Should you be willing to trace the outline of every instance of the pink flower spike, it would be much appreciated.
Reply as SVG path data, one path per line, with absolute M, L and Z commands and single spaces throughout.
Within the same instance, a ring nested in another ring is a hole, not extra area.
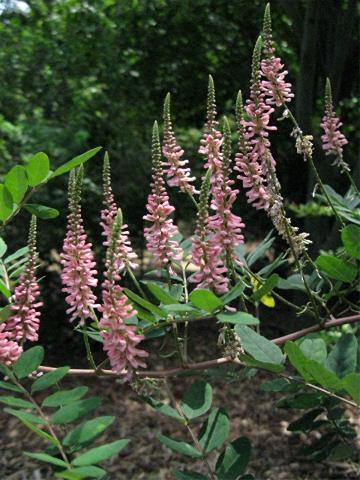
M 102 292 L 103 304 L 99 309 L 102 314 L 99 324 L 100 329 L 100 333 L 103 338 L 103 346 L 109 358 L 112 369 L 127 381 L 132 377 L 134 371 L 140 367 L 145 368 L 146 364 L 142 359 L 148 356 L 147 352 L 138 348 L 137 345 L 142 341 L 144 337 L 136 333 L 136 327 L 132 325 L 128 325 L 124 322 L 137 314 L 124 294 L 122 289 L 118 282 L 121 280 L 120 273 L 114 268 L 118 263 L 117 257 L 122 254 L 119 251 L 119 237 L 121 233 L 122 223 L 121 211 L 119 210 L 114 220 L 110 242 L 107 250 L 105 279 L 102 286 Z
M 184 153 L 184 151 L 177 143 L 173 129 L 171 120 L 170 105 L 170 94 L 168 93 L 165 99 L 164 106 L 164 129 L 163 154 L 167 161 L 162 164 L 166 168 L 167 182 L 170 187 L 178 187 L 182 192 L 189 193 L 192 195 L 198 193 L 192 183 L 195 181 L 195 177 L 191 176 L 190 168 L 188 167 L 189 161 L 181 159 Z
M 106 248 L 110 241 L 112 227 L 117 211 L 117 206 L 114 197 L 111 185 L 111 175 L 109 158 L 106 151 L 104 158 L 103 175 L 103 188 L 104 194 L 103 203 L 104 207 L 101 212 L 101 225 L 103 229 L 102 235 L 105 237 L 103 244 Z M 119 238 L 119 254 L 117 258 L 119 263 L 115 268 L 121 272 L 127 268 L 135 269 L 139 266 L 136 262 L 138 258 L 135 252 L 133 251 L 129 237 L 128 225 L 124 224 Z
M 68 216 L 67 233 L 63 245 L 63 250 L 61 254 L 61 262 L 63 269 L 61 276 L 63 287 L 62 291 L 68 294 L 65 299 L 69 306 L 66 313 L 70 315 L 70 321 L 72 322 L 77 318 L 82 326 L 86 319 L 93 316 L 93 310 L 99 306 L 96 302 L 96 297 L 91 289 L 97 285 L 95 262 L 91 243 L 87 242 L 87 236 L 84 229 L 80 206 L 82 180 L 83 174 L 80 167 L 76 175 L 74 171 L 71 172 L 69 182 L 69 208 L 70 212 Z
M 151 192 L 148 197 L 148 201 L 146 207 L 148 212 L 143 218 L 151 224 L 143 230 L 147 244 L 147 248 L 152 254 L 158 268 L 163 268 L 168 269 L 171 274 L 172 268 L 171 263 L 175 261 L 181 261 L 182 257 L 182 250 L 178 243 L 174 238 L 178 233 L 178 230 L 170 216 L 173 212 L 174 208 L 169 202 L 169 198 L 165 188 L 162 168 L 159 135 L 157 122 L 155 122 L 153 127 L 152 148 L 153 170 L 151 188 Z
M 40 313 L 38 309 L 44 304 L 37 300 L 39 296 L 40 292 L 35 274 L 38 255 L 36 249 L 36 217 L 32 216 L 30 227 L 28 244 L 29 248 L 28 261 L 23 272 L 20 276 L 19 283 L 15 289 L 12 299 L 12 314 L 6 322 L 6 330 L 9 334 L 10 338 L 22 343 L 27 340 L 34 342 L 38 340 L 38 332 L 40 320 Z M 16 347 L 12 346 L 14 352 Z
M 280 58 L 275 57 L 275 49 L 273 46 L 271 21 L 270 4 L 267 4 L 265 9 L 263 29 L 264 45 L 265 58 L 261 62 L 261 75 L 266 79 L 262 79 L 260 87 L 266 98 L 266 103 L 270 105 L 275 105 L 278 107 L 285 104 L 286 102 L 290 102 L 294 95 L 291 91 L 291 84 L 286 82 L 285 78 L 288 73 L 286 70 L 282 70 L 284 66 L 281 62 Z
M 327 78 L 325 92 L 325 114 L 320 125 L 323 129 L 325 133 L 321 136 L 322 144 L 322 148 L 326 153 L 326 155 L 333 155 L 337 157 L 334 163 L 338 164 L 347 170 L 349 170 L 348 165 L 343 160 L 343 146 L 347 144 L 348 142 L 344 135 L 339 129 L 342 125 L 334 110 L 332 98 L 330 81 Z
M 208 288 L 217 293 L 222 294 L 227 292 L 229 281 L 226 276 L 227 270 L 221 257 L 223 252 L 220 244 L 216 242 L 209 229 L 208 200 L 210 186 L 211 170 L 209 168 L 204 180 L 200 191 L 199 204 L 199 208 L 197 216 L 197 224 L 194 237 L 192 243 L 191 255 L 193 264 L 198 267 L 198 271 L 189 279 L 190 282 L 197 284 L 197 288 Z
M 21 346 L 16 342 L 10 339 L 12 333 L 6 330 L 6 324 L 0 324 L 0 362 L 8 366 L 12 365 L 19 357 L 23 351 Z

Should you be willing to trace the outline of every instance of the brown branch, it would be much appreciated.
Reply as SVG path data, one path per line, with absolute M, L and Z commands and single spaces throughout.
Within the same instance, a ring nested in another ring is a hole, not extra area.
M 144 371 L 137 372 L 137 376 L 142 377 L 158 377 L 162 378 L 176 375 L 189 370 L 201 370 L 233 362 L 235 361 L 232 357 L 223 357 L 215 359 L 193 363 L 182 366 L 164 370 Z M 355 323 L 360 321 L 360 314 L 356 315 L 329 320 L 322 325 L 315 325 L 292 333 L 272 340 L 276 345 L 281 345 L 291 340 L 295 340 L 301 338 L 307 334 L 324 330 L 341 325 Z M 120 375 L 110 370 L 74 369 L 70 369 L 67 373 L 71 375 L 90 376 L 104 376 L 121 377 Z M 46 372 L 54 371 L 57 367 L 40 366 L 37 371 Z

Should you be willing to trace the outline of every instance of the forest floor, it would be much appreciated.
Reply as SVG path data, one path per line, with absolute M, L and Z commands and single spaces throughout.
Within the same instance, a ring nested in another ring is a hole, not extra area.
M 359 463 L 343 462 L 312 463 L 298 455 L 299 450 L 306 442 L 305 437 L 291 434 L 287 431 L 288 424 L 303 414 L 301 410 L 276 409 L 275 402 L 281 398 L 281 394 L 268 394 L 261 389 L 261 384 L 274 376 L 265 372 L 260 372 L 252 379 L 234 375 L 231 381 L 225 381 L 225 370 L 217 369 L 210 372 L 214 391 L 214 406 L 223 406 L 228 413 L 231 422 L 230 441 L 242 435 L 248 437 L 252 446 L 252 453 L 248 471 L 255 475 L 256 480 L 355 480 L 360 478 Z M 103 404 L 97 411 L 97 415 L 114 415 L 117 419 L 97 442 L 107 442 L 127 437 L 132 441 L 120 454 L 103 464 L 109 473 L 108 480 L 169 480 L 174 478 L 172 471 L 186 467 L 206 474 L 202 464 L 186 458 L 173 454 L 158 441 L 156 436 L 160 433 L 191 442 L 184 428 L 168 417 L 159 414 L 141 401 L 133 389 L 110 378 L 90 378 L 68 377 L 62 382 L 62 388 L 70 388 L 82 384 L 89 385 L 89 395 L 99 395 L 103 400 Z M 22 450 L 43 451 L 44 443 L 15 419 L 0 411 L 0 480 L 40 480 L 55 479 L 50 470 L 22 454 Z M 212 328 L 207 329 L 204 342 L 204 329 L 199 327 L 190 351 L 196 351 L 198 360 L 216 357 Z M 58 352 L 66 352 L 67 361 L 48 351 L 46 356 L 49 363 L 55 365 L 63 365 L 70 361 L 73 366 L 81 366 L 74 359 L 83 357 L 81 351 L 65 341 L 63 348 L 58 346 Z M 179 399 L 195 377 L 182 376 L 169 380 L 175 397 Z M 358 440 L 360 452 L 360 412 L 351 406 L 346 408 L 349 420 L 358 431 Z M 210 465 L 215 466 L 217 454 L 210 456 Z M 202 422 L 201 418 L 195 425 L 196 430 Z

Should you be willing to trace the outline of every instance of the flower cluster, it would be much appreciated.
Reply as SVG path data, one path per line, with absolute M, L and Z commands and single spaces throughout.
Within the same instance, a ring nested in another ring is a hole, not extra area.
M 213 172 L 209 168 L 204 180 L 200 191 L 199 202 L 199 207 L 197 215 L 197 224 L 194 237 L 192 243 L 191 255 L 193 264 L 199 269 L 188 281 L 197 284 L 197 288 L 208 288 L 220 294 L 227 292 L 229 280 L 226 276 L 227 270 L 221 258 L 222 249 L 219 243 L 215 241 L 213 236 L 209 235 L 209 226 L 208 201 L 210 186 L 210 179 Z
M 38 299 L 40 292 L 36 277 L 35 275 L 38 257 L 36 249 L 36 217 L 32 216 L 29 233 L 28 244 L 28 259 L 23 272 L 20 276 L 18 284 L 11 299 L 11 314 L 5 323 L 0 325 L 0 361 L 10 366 L 21 355 L 23 343 L 27 340 L 33 342 L 38 340 L 38 334 L 40 319 L 40 315 L 39 308 L 43 305 Z
M 110 164 L 107 152 L 104 157 L 103 176 L 103 193 L 104 191 L 103 203 L 104 207 L 101 212 L 101 225 L 103 229 L 102 235 L 106 238 L 103 243 L 105 247 L 109 246 L 112 228 L 117 211 L 117 206 L 114 197 L 111 184 L 111 179 Z M 136 269 L 138 265 L 137 265 L 136 261 L 138 257 L 132 248 L 129 236 L 128 226 L 124 224 L 120 233 L 118 241 L 119 242 L 118 249 L 120 253 L 117 257 L 120 263 L 114 267 L 115 269 L 120 272 L 127 268 Z
M 320 125 L 323 129 L 325 133 L 321 137 L 323 150 L 326 152 L 326 155 L 334 155 L 336 158 L 334 164 L 337 164 L 345 170 L 349 170 L 348 166 L 343 159 L 343 146 L 347 144 L 348 142 L 344 135 L 340 130 L 342 123 L 335 113 L 333 105 L 330 82 L 327 78 L 325 92 L 325 114 Z
M 291 91 L 291 84 L 286 82 L 285 78 L 288 73 L 286 70 L 282 70 L 285 66 L 281 63 L 281 59 L 275 56 L 275 49 L 273 45 L 270 8 L 270 4 L 267 4 L 264 17 L 263 33 L 265 58 L 261 62 L 261 73 L 264 78 L 261 82 L 261 90 L 265 95 L 267 104 L 279 106 L 283 105 L 287 102 L 290 102 L 294 95 Z
M 61 276 L 63 287 L 62 291 L 68 294 L 65 301 L 71 306 L 66 310 L 70 317 L 70 322 L 78 318 L 81 325 L 86 319 L 93 316 L 93 309 L 98 307 L 95 296 L 92 290 L 97 284 L 94 256 L 92 250 L 92 245 L 87 240 L 87 236 L 85 232 L 82 219 L 80 202 L 83 173 L 82 168 L 79 168 L 77 174 L 72 170 L 69 181 L 69 208 L 70 212 L 68 216 L 67 233 L 63 245 L 63 249 L 61 255 L 61 262 L 63 269 Z
M 121 211 L 119 210 L 116 215 L 113 224 L 111 237 L 107 251 L 106 264 L 105 279 L 102 286 L 102 295 L 103 303 L 99 309 L 102 315 L 99 323 L 100 333 L 103 338 L 103 347 L 108 355 L 112 369 L 126 380 L 130 379 L 135 369 L 146 366 L 142 359 L 148 356 L 148 353 L 136 346 L 143 340 L 143 336 L 136 333 L 136 327 L 132 325 L 127 325 L 126 322 L 137 313 L 128 302 L 127 298 L 124 294 L 122 288 L 119 284 L 121 278 L 116 267 L 123 261 L 122 257 L 123 253 L 119 247 L 119 239 L 121 235 L 122 221 Z
M 34 342 L 38 340 L 39 319 L 40 315 L 39 309 L 43 304 L 38 299 L 40 291 L 35 274 L 38 255 L 36 249 L 36 218 L 34 215 L 31 221 L 29 234 L 28 245 L 29 250 L 28 255 L 28 261 L 23 272 L 20 277 L 19 282 L 12 297 L 12 310 L 13 314 L 9 317 L 6 323 L 6 329 L 10 334 L 11 338 L 21 343 L 27 340 Z
M 151 226 L 145 228 L 144 233 L 147 243 L 147 249 L 152 253 L 158 268 L 165 268 L 172 272 L 171 262 L 176 261 L 181 261 L 182 257 L 182 250 L 177 241 L 173 238 L 178 234 L 178 230 L 170 216 L 173 212 L 174 208 L 169 202 L 169 198 L 165 188 L 161 160 L 161 156 L 159 134 L 157 122 L 155 122 L 153 127 L 152 144 L 152 158 L 153 170 L 151 188 L 151 192 L 148 197 L 148 201 L 146 207 L 148 212 L 144 217 L 145 220 L 151 223 Z
M 167 182 L 170 187 L 178 187 L 181 191 L 192 195 L 198 193 L 192 183 L 196 179 L 193 176 L 192 178 L 190 168 L 186 165 L 190 164 L 188 160 L 182 160 L 182 158 L 184 151 L 178 144 L 172 126 L 170 108 L 170 95 L 168 92 L 164 104 L 164 130 L 163 149 L 162 147 L 163 154 L 167 161 L 162 164 L 166 168 L 165 172 L 167 176 Z

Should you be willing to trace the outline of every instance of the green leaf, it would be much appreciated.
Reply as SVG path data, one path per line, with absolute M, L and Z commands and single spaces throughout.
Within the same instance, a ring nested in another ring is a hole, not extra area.
M 178 470 L 174 472 L 174 473 L 176 480 L 207 480 L 208 478 L 206 476 L 196 472 L 192 472 L 187 470 Z
M 316 334 L 314 335 L 310 334 L 305 337 L 300 341 L 299 346 L 301 350 L 307 358 L 314 360 L 322 364 L 324 364 L 326 360 L 327 356 L 327 351 L 326 344 L 320 336 Z
M 246 325 L 257 325 L 259 324 L 259 320 L 250 314 L 249 314 L 245 312 L 236 312 L 232 313 L 228 312 L 230 313 L 220 313 L 216 315 L 216 317 L 220 322 L 225 323 L 237 324 Z
M 68 480 L 80 480 L 84 478 L 102 478 L 106 475 L 106 471 L 99 467 L 93 466 L 87 466 L 85 467 L 73 468 L 69 470 L 57 473 L 54 475 L 58 478 L 62 478 Z
M 10 217 L 13 211 L 13 202 L 12 197 L 5 185 L 1 184 L 0 185 L 0 221 L 4 221 Z
M 43 407 L 56 407 L 66 405 L 78 400 L 84 396 L 88 391 L 88 387 L 84 386 L 80 386 L 69 390 L 64 390 L 56 392 L 52 394 L 45 398 L 42 404 Z
M 226 305 L 232 301 L 240 296 L 244 291 L 246 286 L 244 282 L 241 280 L 240 282 L 235 285 L 232 289 L 221 297 L 221 301 L 223 305 Z
M 357 270 L 356 266 L 339 258 L 329 255 L 320 255 L 316 260 L 317 267 L 329 277 L 338 280 L 345 282 L 350 283 L 354 281 L 357 275 Z
M 207 412 L 210 408 L 212 403 L 212 388 L 210 384 L 203 381 L 197 381 L 191 385 L 191 386 L 186 392 L 180 404 L 181 409 L 186 417 L 190 420 L 197 417 L 202 415 Z
M 318 393 L 304 393 L 300 394 L 290 397 L 286 397 L 278 402 L 276 403 L 277 408 L 287 408 L 306 409 L 313 408 L 321 405 L 322 401 L 322 395 Z
M 13 409 L 11 414 L 15 416 L 30 430 L 35 433 L 40 437 L 44 439 L 50 443 L 58 447 L 59 443 L 54 437 L 53 437 L 39 428 L 37 427 L 31 422 L 22 414 L 25 412 L 18 411 L 16 415 L 14 410 Z M 6 409 L 9 410 L 11 409 Z
M 23 390 L 18 387 L 17 386 L 13 384 L 8 382 L 0 381 L 0 388 L 7 389 L 5 390 L 13 391 L 19 393 L 23 393 Z
M 39 452 L 37 453 L 28 452 L 24 451 L 23 453 L 29 457 L 38 460 L 58 466 L 67 468 L 67 464 L 62 460 L 58 458 L 48 455 L 49 454 Z
M 348 225 L 342 230 L 341 234 L 341 238 L 346 251 L 350 256 L 359 260 L 360 260 L 360 227 L 356 225 Z
M 167 291 L 158 284 L 154 282 L 149 281 L 145 281 L 142 283 L 145 283 L 147 287 L 150 291 L 162 304 L 166 305 L 173 304 L 177 302 L 177 299 L 170 295 L 168 291 Z
M 27 211 L 41 219 L 51 219 L 55 218 L 59 216 L 59 212 L 57 209 L 38 204 L 27 204 L 23 207 L 25 207 Z
M 204 289 L 195 289 L 190 295 L 190 300 L 192 304 L 198 308 L 206 311 L 211 312 L 222 307 L 223 305 L 221 299 L 215 295 L 212 291 Z
M 44 420 L 26 411 L 19 410 L 15 410 L 10 408 L 4 408 L 4 411 L 16 417 L 21 420 L 25 420 L 25 421 L 36 424 L 44 424 Z
M 271 341 L 260 335 L 250 328 L 243 325 L 235 325 L 235 331 L 240 337 L 241 344 L 246 352 L 252 356 L 257 360 L 264 363 L 277 364 L 281 364 L 284 359 L 281 349 Z
M 28 183 L 25 168 L 19 165 L 14 165 L 6 175 L 4 181 L 6 187 L 10 193 L 14 202 L 19 204 L 23 198 L 28 188 Z
M 247 366 L 259 369 L 263 369 L 274 373 L 279 373 L 283 371 L 284 369 L 284 365 L 282 364 L 278 364 L 263 362 L 259 361 L 248 355 L 244 354 L 240 354 L 238 357 L 240 361 L 244 362 Z
M 78 166 L 86 162 L 100 151 L 102 147 L 96 147 L 80 155 L 75 157 L 69 161 L 59 167 L 52 173 L 51 178 L 53 178 L 68 172 Z
M 31 392 L 34 393 L 41 390 L 45 389 L 55 384 L 59 381 L 66 375 L 70 368 L 65 366 L 66 367 L 61 367 L 51 372 L 45 374 L 36 380 L 33 384 L 31 388 Z
M 284 378 L 277 378 L 273 380 L 269 380 L 261 384 L 261 390 L 268 392 L 287 392 L 297 390 L 300 386 Z
M 240 474 L 242 474 L 246 468 L 251 456 L 251 445 L 249 441 L 246 437 L 239 437 L 228 445 L 221 455 L 219 457 L 216 464 L 216 473 L 218 480 L 236 480 Z
M 276 287 L 279 280 L 279 275 L 274 273 L 268 278 L 266 280 L 259 289 L 256 290 L 252 295 L 252 299 L 255 301 L 260 301 L 262 297 L 268 294 Z
M 8 264 L 17 259 L 20 257 L 26 256 L 28 252 L 28 248 L 27 246 L 21 248 L 12 254 L 8 256 L 4 259 L 4 263 L 7 264 Z
M 193 447 L 187 443 L 182 441 L 178 441 L 171 439 L 171 438 L 164 435 L 159 434 L 157 437 L 161 443 L 162 443 L 173 451 L 193 458 L 201 458 L 201 453 Z
M 341 389 L 341 380 L 336 375 L 321 364 L 313 360 L 306 358 L 305 356 L 298 346 L 292 342 L 287 342 L 285 345 L 285 350 L 287 353 L 290 361 L 307 382 L 314 381 L 326 388 L 330 390 L 337 390 Z
M 26 377 L 36 370 L 41 364 L 43 360 L 44 356 L 44 351 L 43 347 L 39 346 L 35 346 L 24 352 L 14 364 L 13 366 L 13 370 L 16 376 L 21 379 Z
M 0 402 L 5 404 L 11 406 L 22 408 L 29 408 L 34 409 L 35 407 L 31 402 L 24 400 L 23 399 L 11 396 L 0 396 Z
M 184 422 L 184 419 L 175 409 L 168 405 L 161 402 L 150 396 L 144 396 L 146 395 L 140 397 L 145 401 L 143 402 L 145 402 L 153 408 L 160 413 L 177 420 L 183 422 Z
M 342 380 L 342 386 L 357 404 L 360 405 L 360 374 L 358 373 L 350 373 L 345 376 Z
M 128 298 L 137 304 L 138 304 L 147 310 L 158 316 L 163 317 L 167 315 L 165 311 L 148 301 L 144 299 L 130 290 L 126 288 L 124 288 L 124 292 Z
M 122 439 L 114 442 L 105 444 L 99 447 L 91 449 L 77 457 L 71 463 L 76 466 L 86 466 L 99 463 L 116 454 L 124 448 L 125 448 L 130 441 L 127 439 Z
M 227 437 L 229 433 L 230 427 L 230 422 L 227 414 L 223 408 L 217 408 L 212 411 L 207 419 L 202 426 L 198 437 L 199 443 L 203 450 L 204 454 L 207 454 L 218 447 L 223 444 Z
M 174 313 L 180 315 L 190 313 L 199 312 L 192 305 L 186 304 L 173 304 L 169 305 L 164 305 L 164 310 L 168 313 Z
M 115 418 L 116 417 L 110 416 L 102 416 L 82 423 L 68 433 L 65 437 L 63 441 L 63 446 L 75 446 L 79 447 L 92 441 L 96 438 L 112 424 Z
M 4 240 L 0 237 L 0 257 L 1 259 L 6 252 L 7 250 L 7 245 Z
M 0 280 L 0 293 L 2 293 L 8 300 L 11 296 L 11 291 L 8 289 L 6 285 L 4 285 Z M 10 307 L 10 311 L 8 316 L 10 316 L 11 312 L 11 306 L 7 305 L 7 306 L 1 309 L 1 313 L 6 307 Z M 4 320 L 1 314 L 1 321 L 5 321 Z
M 73 402 L 61 408 L 53 414 L 52 420 L 54 424 L 63 424 L 72 422 L 85 415 L 93 411 L 101 405 L 101 399 L 97 397 L 91 397 L 84 400 Z
M 345 443 L 341 443 L 337 445 L 336 446 L 336 447 L 332 449 L 330 454 L 328 458 L 332 461 L 341 461 L 346 459 L 350 457 L 356 453 L 356 449 L 354 445 L 350 445 Z
M 326 364 L 327 368 L 337 375 L 337 377 L 342 378 L 348 374 L 354 372 L 356 368 L 357 360 L 358 343 L 356 338 L 353 334 L 345 334 L 341 337 L 332 350 L 329 355 Z
M 0 323 L 8 319 L 12 312 L 11 304 L 8 304 L 0 310 Z
M 323 412 L 323 408 L 317 408 L 306 413 L 301 417 L 297 420 L 289 424 L 287 430 L 291 432 L 304 432 L 308 431 L 312 429 L 314 424 L 314 420 Z
M 29 160 L 25 168 L 30 187 L 35 187 L 42 183 L 48 176 L 50 168 L 49 158 L 46 154 L 42 152 L 38 152 Z

